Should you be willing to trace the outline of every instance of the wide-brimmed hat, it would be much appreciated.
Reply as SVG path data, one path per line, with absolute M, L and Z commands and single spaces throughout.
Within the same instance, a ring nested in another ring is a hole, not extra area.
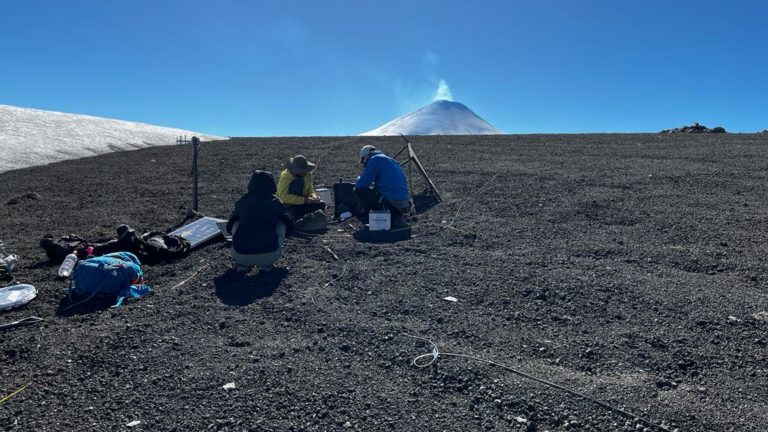
M 306 156 L 298 155 L 289 159 L 287 168 L 290 172 L 294 174 L 306 174 L 311 172 L 315 170 L 316 166 L 315 164 L 307 160 Z

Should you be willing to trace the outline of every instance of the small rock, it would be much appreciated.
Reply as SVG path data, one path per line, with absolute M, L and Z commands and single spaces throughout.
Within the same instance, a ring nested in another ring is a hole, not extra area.
M 233 382 L 225 384 L 222 388 L 228 391 L 230 390 L 234 390 L 236 387 L 235 383 Z
M 27 201 L 33 201 L 42 199 L 42 196 L 37 193 L 33 192 L 17 196 L 5 202 L 4 205 L 8 206 L 12 205 L 16 205 L 22 202 Z
M 458 299 L 452 296 L 446 296 L 448 297 L 444 297 L 444 300 L 452 302 L 457 302 L 458 300 Z
M 142 422 L 139 420 L 135 420 L 126 424 L 127 427 L 131 428 L 139 425 Z

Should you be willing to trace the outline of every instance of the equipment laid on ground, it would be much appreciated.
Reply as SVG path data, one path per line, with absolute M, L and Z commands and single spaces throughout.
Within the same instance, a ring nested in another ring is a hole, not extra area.
M 12 280 L 13 278 L 12 272 L 14 268 L 18 262 L 18 256 L 13 254 L 6 255 L 4 243 L 0 239 L 0 280 Z
M 32 325 L 44 321 L 44 319 L 36 316 L 31 316 L 26 318 L 8 323 L 0 324 L 0 330 L 5 330 L 27 325 Z
M 152 292 L 151 288 L 143 283 L 143 273 L 139 259 L 133 254 L 126 252 L 118 252 L 98 257 L 82 260 L 74 269 L 68 293 L 69 299 L 75 294 L 87 298 L 66 309 L 89 300 L 98 295 L 103 296 L 114 296 L 116 300 L 115 307 L 120 306 L 126 297 L 139 298 Z
M 391 226 L 391 213 L 387 210 L 378 211 L 376 210 L 371 210 L 369 213 L 369 222 L 368 226 L 370 231 L 386 231 L 390 230 Z
M 311 213 L 307 214 L 300 218 L 294 221 L 294 228 L 297 232 L 310 233 L 325 231 L 327 227 L 328 220 L 324 210 L 319 209 Z
M 102 239 L 97 242 L 92 242 L 74 234 L 56 239 L 48 233 L 40 242 L 40 246 L 45 250 L 50 261 L 57 264 L 63 262 L 68 255 L 74 253 L 78 259 L 86 259 L 89 255 L 100 256 L 115 252 L 129 252 L 135 254 L 145 264 L 154 264 L 164 261 L 171 261 L 185 257 L 189 254 L 191 247 L 190 242 L 181 236 L 168 234 L 158 231 L 150 231 L 140 235 L 126 225 L 121 225 L 116 228 L 117 239 Z
M 37 291 L 34 286 L 26 284 L 19 284 L 0 288 L 0 311 L 18 307 L 26 304 L 36 297 Z
M 330 189 L 326 188 L 317 188 L 316 191 L 317 196 L 324 202 L 328 204 L 329 206 L 332 202 L 332 194 Z
M 170 235 L 177 235 L 189 241 L 192 249 L 213 239 L 222 233 L 217 224 L 222 222 L 226 223 L 227 220 L 210 217 L 203 217 L 170 233 Z
M 407 150 L 407 156 L 406 160 L 400 163 L 401 167 L 408 166 L 407 178 L 414 211 L 417 213 L 424 211 L 443 201 L 434 184 L 427 174 L 423 166 L 419 160 L 410 142 L 403 134 L 399 135 L 405 140 L 406 144 L 403 148 L 394 155 L 393 159 L 397 160 L 399 156 Z M 412 169 L 415 166 L 422 179 L 425 184 L 423 190 L 417 193 L 414 188 Z
M 232 233 L 227 232 L 227 221 L 222 220 L 218 222 L 216 222 L 216 225 L 223 236 L 224 236 L 225 240 L 230 241 L 232 240 Z
M 354 194 L 354 183 L 343 182 L 341 179 L 333 185 L 334 218 L 340 218 L 340 215 L 348 211 L 354 214 L 358 208 Z

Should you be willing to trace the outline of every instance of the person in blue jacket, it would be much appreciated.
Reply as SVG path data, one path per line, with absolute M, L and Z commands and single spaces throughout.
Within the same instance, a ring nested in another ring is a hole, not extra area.
M 363 166 L 363 171 L 356 181 L 354 192 L 358 204 L 366 216 L 370 210 L 390 210 L 393 227 L 401 227 L 406 225 L 404 214 L 410 209 L 410 197 L 405 175 L 399 163 L 371 145 L 364 145 L 359 152 L 360 162 Z

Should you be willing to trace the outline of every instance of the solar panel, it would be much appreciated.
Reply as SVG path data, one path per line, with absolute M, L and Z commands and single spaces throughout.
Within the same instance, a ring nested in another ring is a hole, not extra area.
M 211 240 L 221 234 L 218 224 L 227 220 L 210 217 L 203 217 L 170 233 L 172 235 L 177 235 L 182 237 L 189 241 L 192 248 L 194 248 Z

